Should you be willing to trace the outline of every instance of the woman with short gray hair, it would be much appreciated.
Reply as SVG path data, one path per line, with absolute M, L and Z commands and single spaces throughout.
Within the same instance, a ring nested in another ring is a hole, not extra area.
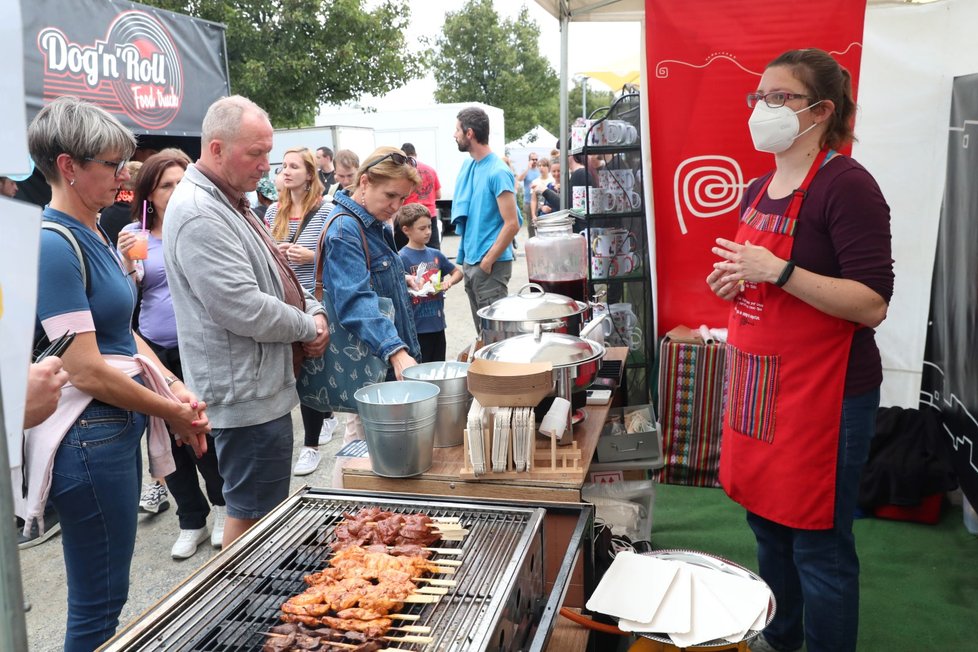
M 150 347 L 130 329 L 137 289 L 97 220 L 99 211 L 111 203 L 129 174 L 126 165 L 137 145 L 133 134 L 105 110 L 73 97 L 60 97 L 41 109 L 28 128 L 29 152 L 52 187 L 52 199 L 42 214 L 48 226 L 41 233 L 36 340 L 46 337 L 52 340 L 69 331 L 77 336 L 61 357 L 70 378 L 54 415 L 26 433 L 27 504 L 21 508 L 27 534 L 34 525 L 42 533 L 44 504 L 49 497 L 60 517 L 68 590 L 67 622 L 64 649 L 70 652 L 90 652 L 112 636 L 128 595 L 130 567 L 134 548 L 141 473 L 140 439 L 149 424 L 150 473 L 161 478 L 174 470 L 164 420 L 183 444 L 202 454 L 210 428 L 203 404 L 162 365 Z

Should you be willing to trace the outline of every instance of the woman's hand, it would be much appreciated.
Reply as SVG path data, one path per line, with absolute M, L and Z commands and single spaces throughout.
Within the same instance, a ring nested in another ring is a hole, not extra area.
M 719 269 L 715 269 L 707 276 L 706 281 L 712 291 L 720 298 L 727 301 L 733 300 L 741 291 L 743 287 L 739 281 L 728 281 L 724 278 L 726 273 Z
M 399 380 L 403 380 L 403 373 L 404 369 L 414 366 L 418 364 L 415 359 L 408 354 L 407 349 L 401 349 L 390 356 L 389 360 L 394 370 L 396 379 Z
M 776 256 L 764 247 L 753 245 L 748 241 L 743 244 L 717 237 L 716 242 L 717 246 L 712 248 L 712 252 L 719 256 L 722 260 L 714 264 L 714 268 L 724 273 L 719 280 L 728 283 L 732 281 L 748 281 L 756 283 L 766 282 L 773 283 L 777 280 L 785 266 L 786 261 Z
M 285 252 L 286 258 L 290 264 L 297 265 L 312 264 L 315 260 L 315 252 L 305 247 L 299 245 L 293 244 Z
M 206 435 L 212 430 L 206 412 L 206 403 L 198 400 L 195 395 L 186 388 L 181 381 L 177 381 L 171 386 L 171 390 L 181 401 L 176 407 L 172 416 L 166 419 L 178 445 L 190 445 L 198 459 L 207 452 Z
M 129 252 L 136 242 L 136 237 L 134 233 L 129 231 L 121 231 L 119 234 L 117 244 L 117 249 L 123 257 L 129 272 L 134 268 L 135 261 L 130 258 Z
M 56 411 L 61 395 L 61 389 L 70 377 L 64 369 L 62 361 L 59 357 L 51 356 L 39 362 L 30 365 L 26 395 L 26 400 L 24 420 L 24 428 L 31 428 L 43 422 Z

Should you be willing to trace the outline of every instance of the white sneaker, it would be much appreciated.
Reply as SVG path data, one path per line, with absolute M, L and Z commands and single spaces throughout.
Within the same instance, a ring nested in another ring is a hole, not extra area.
M 313 473 L 318 467 L 321 461 L 321 456 L 317 449 L 304 447 L 300 451 L 299 456 L 293 470 L 294 476 L 303 476 Z
M 324 420 L 319 439 L 319 444 L 322 445 L 330 442 L 333 437 L 333 434 L 338 425 L 338 421 L 335 416 L 334 417 L 330 417 Z
M 211 535 L 211 545 L 215 548 L 222 548 L 226 517 L 226 506 L 214 506 L 213 509 L 214 518 L 213 527 Z
M 208 529 L 205 527 L 194 530 L 181 530 L 179 535 L 171 550 L 171 557 L 175 559 L 187 559 L 194 555 L 199 545 L 208 539 Z
M 168 491 L 165 485 L 155 480 L 152 484 L 144 484 L 139 503 L 139 510 L 146 513 L 158 514 L 169 509 Z

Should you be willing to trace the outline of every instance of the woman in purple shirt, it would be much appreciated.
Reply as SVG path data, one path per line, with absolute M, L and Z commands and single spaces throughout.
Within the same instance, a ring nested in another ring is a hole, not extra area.
M 126 265 L 133 273 L 141 291 L 141 298 L 138 328 L 141 335 L 167 367 L 178 377 L 183 376 L 176 334 L 175 317 L 164 265 L 162 238 L 163 221 L 169 197 L 184 174 L 190 158 L 161 153 L 150 157 L 144 163 L 135 186 L 132 208 L 133 222 L 120 232 L 118 246 Z M 221 547 L 225 514 L 222 477 L 219 472 L 213 438 L 208 434 L 207 452 L 199 458 L 187 447 L 178 445 L 171 435 L 171 444 L 176 470 L 166 477 L 166 483 L 176 502 L 180 533 L 171 550 L 173 559 L 188 559 L 208 537 L 206 519 L 212 504 L 215 512 L 214 526 L 210 537 L 213 547 Z M 134 261 L 129 255 L 136 240 L 135 233 L 140 231 L 144 204 L 148 234 L 148 252 L 146 260 Z M 206 499 L 200 488 L 197 472 L 203 477 L 207 494 Z M 167 490 L 154 485 L 149 491 Z

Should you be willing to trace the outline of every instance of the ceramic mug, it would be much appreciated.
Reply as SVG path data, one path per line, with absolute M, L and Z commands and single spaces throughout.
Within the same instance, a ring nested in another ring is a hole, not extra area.
M 618 187 L 613 187 L 604 191 L 612 198 L 606 203 L 611 206 L 609 212 L 621 212 L 625 210 L 627 198 L 623 189 Z
M 623 188 L 630 191 L 635 185 L 635 176 L 634 171 L 628 168 L 623 169 L 616 169 L 608 171 L 612 177 L 613 181 L 617 187 Z
M 587 125 L 583 124 L 578 125 L 573 125 L 571 128 L 571 141 L 570 146 L 573 151 L 584 147 L 587 133 Z
M 640 210 L 642 205 L 642 198 L 641 194 L 637 192 L 632 190 L 633 191 L 627 191 L 627 202 L 631 211 Z
M 588 194 L 587 186 L 574 186 L 572 189 L 572 208 L 576 210 L 585 210 Z
M 592 256 L 591 261 L 591 273 L 592 279 L 605 279 L 609 277 L 609 273 L 613 262 L 613 258 L 606 256 Z
M 638 139 L 638 135 L 637 128 L 633 125 L 626 122 L 624 125 L 624 132 L 622 144 L 629 145 L 635 144 Z
M 607 127 L 606 126 L 607 121 L 585 121 L 586 127 L 589 131 L 590 135 L 588 139 L 588 144 L 594 146 L 608 145 Z
M 617 303 L 609 305 L 609 311 L 611 316 L 611 320 L 619 330 L 631 330 L 637 326 L 638 318 L 633 309 L 632 304 L 625 302 L 621 303 Z
M 601 214 L 614 212 L 616 205 L 616 198 L 607 190 L 601 188 L 591 187 L 588 198 L 589 204 L 589 212 L 593 214 Z
M 626 229 L 616 228 L 610 228 L 594 234 L 591 239 L 591 245 L 592 255 L 611 257 L 623 253 L 634 253 L 637 249 L 637 240 L 634 233 Z
M 643 346 L 643 335 L 641 329 L 636 326 L 629 334 L 627 347 L 633 351 L 637 351 Z
M 632 273 L 636 270 L 638 263 L 638 258 L 636 254 L 632 253 L 624 253 L 612 257 L 612 263 L 608 273 L 612 277 L 624 276 Z

